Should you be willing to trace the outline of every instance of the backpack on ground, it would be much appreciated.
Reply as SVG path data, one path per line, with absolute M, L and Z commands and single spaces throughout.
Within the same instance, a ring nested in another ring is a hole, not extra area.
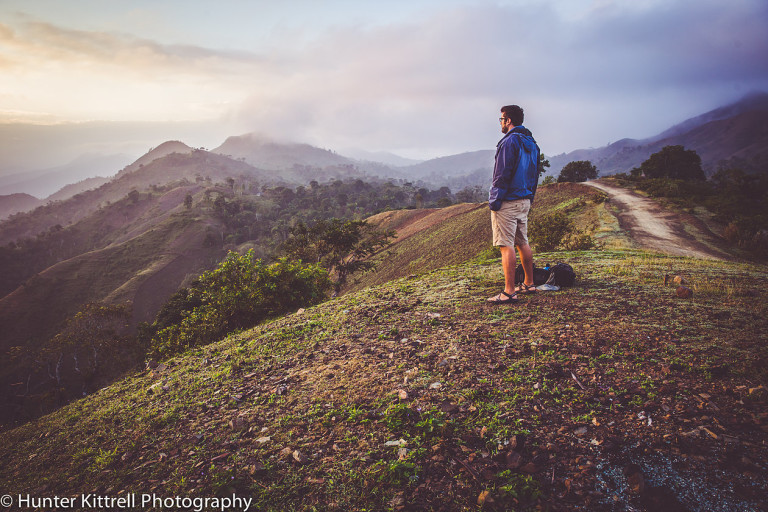
M 554 265 L 547 264 L 544 268 L 539 268 L 534 265 L 533 272 L 534 285 L 539 286 L 545 284 L 549 284 L 561 287 L 569 287 L 573 285 L 576 277 L 574 269 L 570 265 L 563 263 L 558 263 Z M 516 283 L 522 283 L 524 280 L 524 270 L 520 263 L 516 268 L 515 279 Z

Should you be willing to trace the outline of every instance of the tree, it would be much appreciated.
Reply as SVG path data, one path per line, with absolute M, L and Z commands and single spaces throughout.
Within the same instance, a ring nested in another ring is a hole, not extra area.
M 665 146 L 658 152 L 653 154 L 645 161 L 641 164 L 640 169 L 647 178 L 667 178 L 685 180 L 698 180 L 702 181 L 707 180 L 701 166 L 701 159 L 695 150 L 685 150 L 682 145 L 676 145 L 674 146 Z
M 549 162 L 545 157 L 543 153 L 539 152 L 538 165 L 537 163 L 538 176 L 541 177 L 546 171 L 546 169 L 550 167 L 550 163 Z
M 379 230 L 365 221 L 347 221 L 335 218 L 328 220 L 321 220 L 310 228 L 301 222 L 291 229 L 290 236 L 281 246 L 287 256 L 305 262 L 320 263 L 335 277 L 334 288 L 337 294 L 352 274 L 373 269 L 376 265 L 367 258 L 387 246 L 395 235 L 394 231 Z
M 112 305 L 97 303 L 88 303 L 75 315 L 68 319 L 63 329 L 44 345 L 40 355 L 45 359 L 49 376 L 60 387 L 64 378 L 71 378 L 77 374 L 84 384 L 88 384 L 98 377 L 123 370 L 138 358 L 137 348 L 128 344 L 126 335 L 130 312 L 129 307 L 125 305 Z M 72 375 L 63 375 L 64 361 L 70 358 L 73 362 Z
M 598 169 L 589 161 L 572 161 L 565 165 L 561 171 L 557 181 L 560 182 L 583 182 L 590 179 L 594 179 L 598 177 Z
M 456 198 L 457 202 L 462 203 L 475 203 L 482 202 L 487 200 L 487 192 L 480 188 L 482 187 L 475 185 L 477 186 L 471 187 L 466 187 L 458 192 L 457 191 Z

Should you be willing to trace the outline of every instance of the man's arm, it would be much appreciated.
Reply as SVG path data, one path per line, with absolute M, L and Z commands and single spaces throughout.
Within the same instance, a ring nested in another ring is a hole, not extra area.
M 496 211 L 501 208 L 502 202 L 508 191 L 511 175 L 513 171 L 514 159 L 510 145 L 510 141 L 506 140 L 501 145 L 496 158 L 492 182 L 489 194 L 489 206 L 491 210 Z

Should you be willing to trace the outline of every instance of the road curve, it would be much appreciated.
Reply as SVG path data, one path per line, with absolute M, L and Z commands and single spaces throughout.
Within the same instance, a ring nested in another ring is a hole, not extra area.
M 639 195 L 629 190 L 597 181 L 590 181 L 582 184 L 596 188 L 608 194 L 612 203 L 619 207 L 618 218 L 621 228 L 628 232 L 633 241 L 642 248 L 663 252 L 668 254 L 708 259 L 730 259 L 729 255 L 699 241 L 684 229 L 683 215 L 668 210 L 651 199 Z M 712 238 L 712 234 L 700 230 L 703 238 Z

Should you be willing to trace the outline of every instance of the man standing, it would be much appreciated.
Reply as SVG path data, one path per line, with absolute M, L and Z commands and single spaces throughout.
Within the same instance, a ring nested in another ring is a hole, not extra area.
M 486 300 L 491 304 L 506 304 L 518 302 L 518 294 L 532 293 L 536 291 L 533 281 L 533 263 L 532 252 L 527 239 L 528 214 L 535 194 L 538 182 L 538 164 L 540 150 L 530 131 L 523 126 L 524 115 L 522 107 L 515 105 L 501 107 L 501 130 L 505 135 L 497 145 L 493 178 L 489 196 L 494 245 L 500 246 L 502 267 L 505 279 L 505 289 L 499 294 Z M 524 282 L 515 289 L 515 274 L 516 266 L 515 245 L 518 250 L 525 275 Z

